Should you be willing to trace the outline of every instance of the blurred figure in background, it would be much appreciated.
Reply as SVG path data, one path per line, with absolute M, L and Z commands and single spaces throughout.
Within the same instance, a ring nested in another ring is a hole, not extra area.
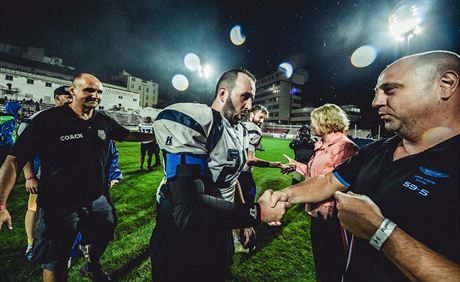
M 296 138 L 290 142 L 289 147 L 294 151 L 295 157 L 295 161 L 303 164 L 307 164 L 313 154 L 314 150 L 314 144 L 315 142 L 311 135 L 310 129 L 305 125 L 299 129 L 298 134 Z M 294 172 L 292 180 L 292 184 L 296 184 L 302 180 L 302 175 L 298 173 Z
M 12 101 L 5 103 L 5 112 L 0 114 L 0 128 L 1 132 L 0 141 L 0 164 L 3 163 L 8 153 L 14 144 L 16 138 L 17 124 L 16 122 L 21 105 L 18 102 Z

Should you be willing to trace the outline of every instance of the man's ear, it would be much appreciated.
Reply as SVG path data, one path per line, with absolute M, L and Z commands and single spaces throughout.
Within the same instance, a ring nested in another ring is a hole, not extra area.
M 441 99 L 446 100 L 448 100 L 457 90 L 458 92 L 459 82 L 459 74 L 453 71 L 448 71 L 444 73 L 443 73 L 440 79 L 440 91 Z
M 69 94 L 70 92 L 71 96 L 75 96 L 75 86 L 72 84 L 69 89 Z
M 218 96 L 221 102 L 224 103 L 227 98 L 228 94 L 229 94 L 227 88 L 225 87 L 220 87 L 218 91 Z

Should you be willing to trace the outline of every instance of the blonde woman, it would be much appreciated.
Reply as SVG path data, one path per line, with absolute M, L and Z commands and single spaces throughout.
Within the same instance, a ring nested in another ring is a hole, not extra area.
M 311 177 L 327 173 L 335 169 L 336 167 L 349 158 L 359 149 L 357 145 L 350 140 L 346 135 L 349 125 L 349 121 L 345 112 L 339 106 L 332 104 L 326 104 L 313 110 L 311 114 L 311 131 L 321 139 L 315 143 L 314 153 L 307 164 L 300 163 L 286 156 L 289 161 L 288 165 L 306 177 Z M 335 212 L 335 201 L 331 198 L 318 204 L 307 204 L 305 208 L 311 217 L 311 223 L 310 234 L 311 238 L 317 277 L 317 281 L 340 281 L 345 265 L 347 247 L 345 233 L 341 228 Z M 284 170 L 285 174 L 290 171 Z

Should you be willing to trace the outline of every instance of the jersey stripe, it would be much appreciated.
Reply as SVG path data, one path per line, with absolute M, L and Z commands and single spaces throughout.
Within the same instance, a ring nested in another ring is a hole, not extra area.
M 206 136 L 205 132 L 203 128 L 196 120 L 189 116 L 185 114 L 178 111 L 169 109 L 164 109 L 166 110 L 161 111 L 159 115 L 157 116 L 156 120 L 163 120 L 161 119 L 173 121 L 183 125 L 196 131 L 204 136 Z

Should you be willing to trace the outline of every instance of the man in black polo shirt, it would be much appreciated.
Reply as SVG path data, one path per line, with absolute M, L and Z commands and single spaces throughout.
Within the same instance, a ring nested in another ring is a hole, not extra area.
M 5 221 L 11 230 L 11 218 L 6 207 L 6 201 L 15 183 L 17 172 L 28 161 L 37 156 L 41 159 L 41 176 L 37 202 L 39 207 L 36 226 L 34 233 L 33 261 L 42 264 L 44 281 L 65 281 L 67 276 L 67 262 L 76 232 L 80 231 L 91 246 L 89 253 L 91 263 L 82 271 L 94 280 L 101 281 L 111 280 L 106 273 L 100 269 L 99 260 L 113 233 L 114 221 L 111 208 L 103 194 L 104 186 L 104 170 L 103 165 L 109 140 L 145 141 L 153 139 L 153 134 L 132 132 L 118 124 L 115 120 L 95 110 L 101 100 L 103 89 L 101 82 L 94 76 L 89 74 L 78 74 L 74 79 L 70 88 L 73 103 L 44 111 L 35 117 L 33 121 L 20 136 L 0 171 L 0 228 Z
M 386 129 L 395 131 L 397 135 L 386 140 L 380 140 L 365 147 L 334 171 L 323 176 L 315 177 L 272 194 L 272 205 L 281 200 L 292 203 L 318 202 L 335 194 L 340 224 L 353 234 L 350 243 L 347 265 L 344 274 L 345 281 L 403 281 L 407 280 L 428 281 L 458 281 L 460 274 L 460 221 L 459 217 L 460 125 L 460 57 L 454 53 L 443 51 L 433 51 L 403 58 L 388 66 L 380 75 L 377 82 L 373 103 L 385 125 Z M 354 191 L 347 194 L 340 192 L 347 189 Z

